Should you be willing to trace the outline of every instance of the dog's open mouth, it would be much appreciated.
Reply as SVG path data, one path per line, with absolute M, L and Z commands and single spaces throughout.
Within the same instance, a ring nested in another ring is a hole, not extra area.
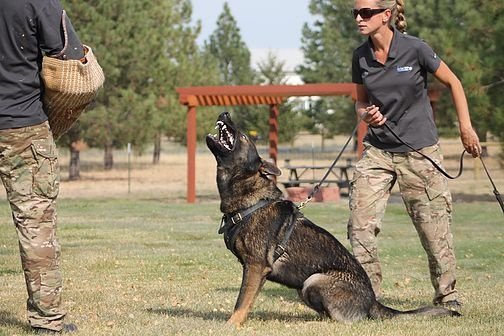
M 235 137 L 235 133 L 234 129 L 221 120 L 217 120 L 215 128 L 218 130 L 218 134 L 210 135 L 216 143 L 220 145 L 220 146 L 228 151 L 232 151 L 234 147 L 236 138 Z

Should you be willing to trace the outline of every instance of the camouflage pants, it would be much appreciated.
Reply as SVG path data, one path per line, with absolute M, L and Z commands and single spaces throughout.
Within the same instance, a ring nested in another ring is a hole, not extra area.
M 63 319 L 65 315 L 61 302 L 62 278 L 60 271 L 60 247 L 56 234 L 56 200 L 59 190 L 59 169 L 57 157 L 57 150 L 47 122 L 41 124 L 24 128 L 0 130 L 0 174 L 7 193 L 8 200 L 11 207 L 13 219 L 18 236 L 21 259 L 28 293 L 27 308 L 28 321 L 32 327 L 41 327 L 54 330 L 60 330 L 63 325 Z
M 431 281 L 435 291 L 434 304 L 457 299 L 455 271 L 456 263 L 453 247 L 453 239 L 451 231 L 452 211 L 451 195 L 448 190 L 446 178 L 434 168 L 432 164 L 416 153 L 395 153 L 387 152 L 366 144 L 362 159 L 357 163 L 351 184 L 350 199 L 350 207 L 351 213 L 349 222 L 348 233 L 353 252 L 370 277 L 375 292 L 379 297 L 382 276 L 377 247 L 377 236 L 380 232 L 387 202 L 396 180 L 407 211 L 412 220 L 428 258 Z M 438 144 L 421 149 L 422 153 L 430 157 L 441 166 L 442 158 Z

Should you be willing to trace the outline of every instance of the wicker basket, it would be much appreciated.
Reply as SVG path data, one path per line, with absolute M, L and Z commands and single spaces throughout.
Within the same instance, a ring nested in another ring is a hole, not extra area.
M 77 60 L 62 60 L 47 56 L 43 57 L 42 69 L 41 73 L 45 88 L 43 99 L 45 108 L 53 134 L 56 139 L 66 132 L 78 118 L 84 110 L 95 98 L 100 87 L 102 87 L 105 79 L 103 71 L 96 59 L 90 47 L 85 46 L 87 51 L 84 62 Z

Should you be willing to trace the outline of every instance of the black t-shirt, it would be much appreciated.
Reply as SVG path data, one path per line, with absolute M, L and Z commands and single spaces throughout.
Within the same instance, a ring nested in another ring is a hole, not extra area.
M 1 4 L 0 17 L 0 129 L 18 128 L 35 125 L 48 120 L 43 110 L 42 97 L 43 90 L 40 75 L 42 57 L 45 53 L 50 54 L 56 54 L 63 49 L 64 41 L 61 27 L 62 13 L 62 6 L 58 0 L 0 0 Z M 67 27 L 69 35 L 69 45 L 67 49 L 72 54 L 69 58 L 78 58 L 78 54 L 83 56 L 81 44 L 69 20 L 67 18 Z
M 352 63 L 352 82 L 364 85 L 371 103 L 379 107 L 382 114 L 387 117 L 389 125 L 399 137 L 414 148 L 418 149 L 435 144 L 438 140 L 437 130 L 433 118 L 433 114 L 427 90 L 427 73 L 434 73 L 442 62 L 428 44 L 418 38 L 404 34 L 395 29 L 387 60 L 384 65 L 377 61 L 373 51 L 370 38 L 354 51 Z M 392 152 L 407 152 L 411 150 L 402 144 L 384 127 L 370 127 L 365 140 L 370 142 L 375 147 Z

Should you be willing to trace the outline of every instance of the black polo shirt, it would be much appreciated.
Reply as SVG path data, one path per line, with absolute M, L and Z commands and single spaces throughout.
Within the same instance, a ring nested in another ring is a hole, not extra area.
M 35 125 L 47 120 L 42 104 L 42 88 L 40 76 L 41 63 L 43 53 L 55 54 L 63 49 L 63 40 L 61 28 L 62 6 L 58 0 L 1 0 L 0 21 L 0 129 L 18 128 Z M 66 21 L 69 35 L 69 51 L 75 55 L 67 58 L 79 58 L 83 56 L 82 45 L 80 50 L 74 49 L 81 44 L 69 20 Z
M 372 42 L 370 38 L 354 51 L 352 63 L 352 82 L 365 85 L 370 102 L 379 107 L 382 114 L 387 117 L 387 122 L 397 135 L 414 148 L 418 149 L 435 144 L 438 140 L 437 130 L 433 118 L 432 108 L 427 93 L 427 73 L 434 73 L 438 68 L 441 61 L 429 45 L 418 38 L 404 34 L 395 29 L 386 63 L 382 64 L 376 60 L 372 47 Z M 409 152 L 409 148 L 402 144 L 384 127 L 369 127 L 365 140 L 370 142 L 374 147 L 393 152 Z

